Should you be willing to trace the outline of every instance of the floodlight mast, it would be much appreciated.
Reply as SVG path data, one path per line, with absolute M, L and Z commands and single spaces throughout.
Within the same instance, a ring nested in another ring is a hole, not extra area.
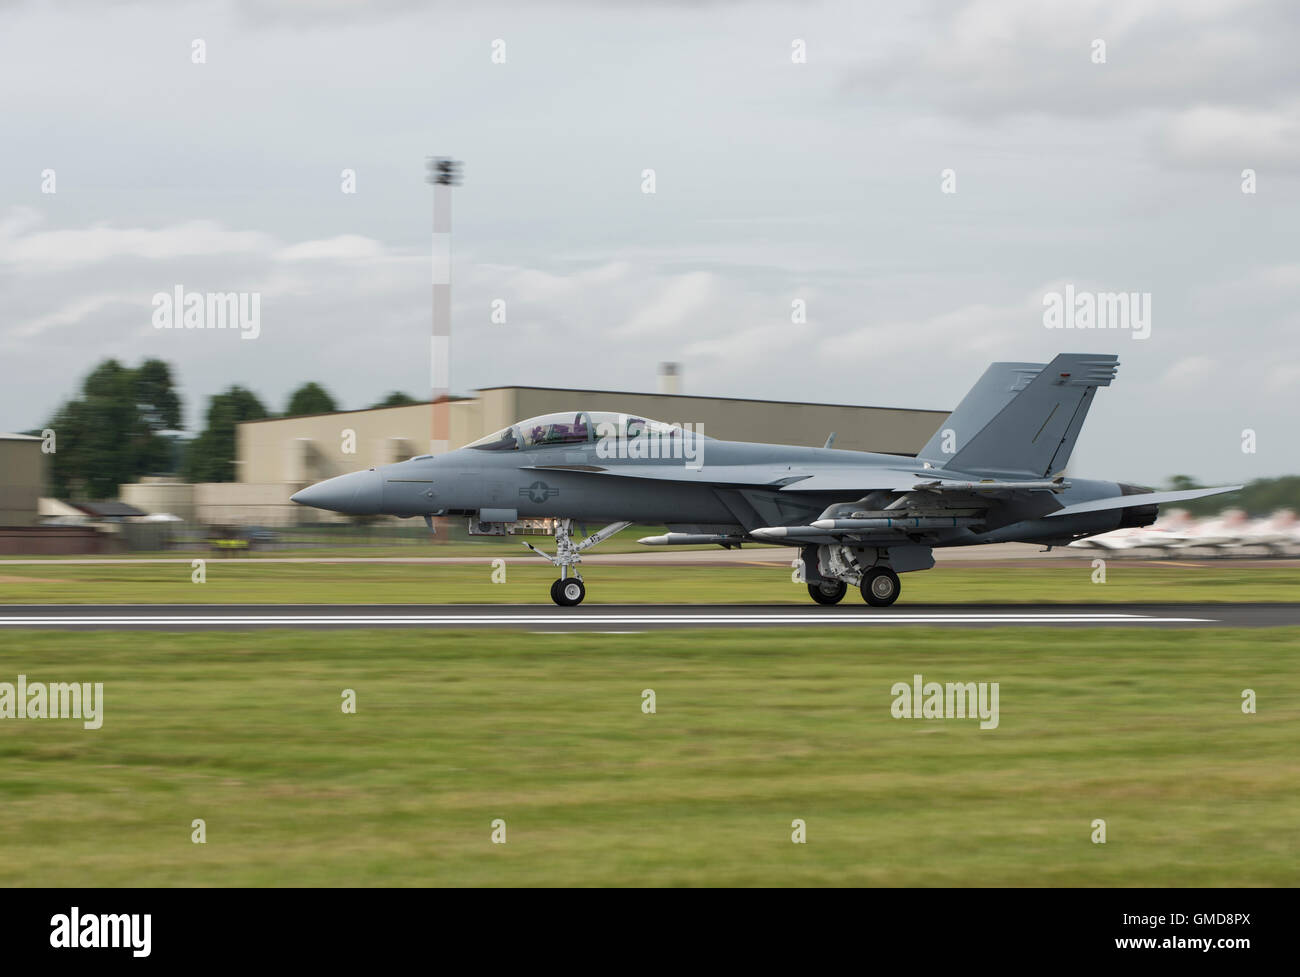
M 461 184 L 461 162 L 447 157 L 428 157 L 426 181 L 434 186 L 432 242 L 432 326 L 431 353 L 432 427 L 430 453 L 439 456 L 450 449 L 450 419 L 449 415 L 451 314 L 450 309 L 451 265 L 451 188 Z
M 451 320 L 450 297 L 451 271 L 451 189 L 461 183 L 461 162 L 447 157 L 427 157 L 426 162 L 426 181 L 433 185 L 432 270 L 431 399 L 432 408 L 430 453 L 436 456 L 446 453 L 450 448 L 450 380 Z M 425 520 L 436 539 L 438 534 L 434 519 L 428 515 Z M 443 517 L 436 521 L 446 530 L 448 523 Z

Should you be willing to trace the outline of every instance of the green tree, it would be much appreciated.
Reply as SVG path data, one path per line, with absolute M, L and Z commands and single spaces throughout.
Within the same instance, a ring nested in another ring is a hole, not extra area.
M 325 389 L 315 382 L 308 382 L 296 390 L 291 396 L 283 416 L 290 417 L 333 412 L 339 409 L 332 397 Z
M 186 478 L 194 482 L 227 482 L 235 480 L 236 426 L 241 422 L 266 418 L 269 414 L 255 394 L 239 386 L 232 386 L 227 391 L 214 395 L 209 401 L 205 429 L 188 445 L 184 469 Z
M 135 372 L 135 398 L 140 417 L 149 434 L 141 443 L 136 462 L 137 471 L 141 474 L 170 472 L 175 470 L 173 446 L 169 439 L 161 436 L 161 432 L 179 430 L 182 424 L 182 402 L 175 390 L 170 368 L 163 360 L 146 360 Z
M 395 391 L 390 393 L 381 401 L 372 405 L 372 409 L 412 405 L 420 402 L 404 392 Z
M 56 451 L 50 458 L 51 490 L 57 495 L 100 499 L 115 496 L 119 485 L 169 468 L 170 446 L 160 432 L 180 426 L 181 401 L 173 386 L 170 368 L 160 360 L 148 360 L 133 370 L 112 359 L 99 364 L 84 380 L 80 396 L 63 404 L 48 425 L 56 434 Z

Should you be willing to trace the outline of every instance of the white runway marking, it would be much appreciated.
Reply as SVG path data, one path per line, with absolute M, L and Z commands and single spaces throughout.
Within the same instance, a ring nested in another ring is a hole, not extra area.
M 570 614 L 543 613 L 505 614 L 460 613 L 440 615 L 420 614 L 221 614 L 113 615 L 91 614 L 0 616 L 0 626 L 27 627 L 87 625 L 220 626 L 252 625 L 293 627 L 333 625 L 364 626 L 524 626 L 547 625 L 555 627 L 631 625 L 696 624 L 719 625 L 843 625 L 952 624 L 1047 624 L 1210 623 L 1214 619 L 1111 613 L 923 613 L 895 614 L 891 613 L 767 614 L 672 613 L 668 614 L 603 614 L 597 612 Z

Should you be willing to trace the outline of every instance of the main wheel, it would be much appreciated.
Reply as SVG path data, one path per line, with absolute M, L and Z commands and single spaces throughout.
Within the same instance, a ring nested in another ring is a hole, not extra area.
M 553 584 L 551 593 L 553 601 L 560 606 L 575 606 L 581 603 L 585 596 L 585 586 L 580 579 L 574 577 L 563 580 L 558 580 Z
M 808 582 L 807 586 L 809 593 L 813 600 L 822 605 L 834 605 L 840 603 L 847 591 L 847 585 L 843 581 L 825 580 L 820 582 Z
M 893 604 L 899 596 L 901 586 L 898 576 L 892 569 L 877 566 L 870 569 L 864 574 L 860 589 L 864 600 L 871 606 L 888 606 Z

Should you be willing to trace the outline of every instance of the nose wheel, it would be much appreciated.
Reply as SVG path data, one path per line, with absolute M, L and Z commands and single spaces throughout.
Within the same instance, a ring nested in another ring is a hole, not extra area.
M 551 585 L 550 594 L 552 601 L 560 606 L 578 606 L 585 597 L 585 585 L 575 570 L 581 558 L 579 553 L 594 546 L 630 525 L 630 522 L 619 522 L 607 526 L 578 543 L 573 542 L 571 535 L 573 519 L 558 519 L 555 526 L 556 553 L 553 557 L 524 540 L 524 546 L 560 569 L 561 577 Z
M 555 580 L 551 586 L 550 593 L 552 601 L 559 606 L 575 606 L 581 603 L 585 596 L 585 586 L 582 580 L 576 577 L 572 577 L 567 579 Z

